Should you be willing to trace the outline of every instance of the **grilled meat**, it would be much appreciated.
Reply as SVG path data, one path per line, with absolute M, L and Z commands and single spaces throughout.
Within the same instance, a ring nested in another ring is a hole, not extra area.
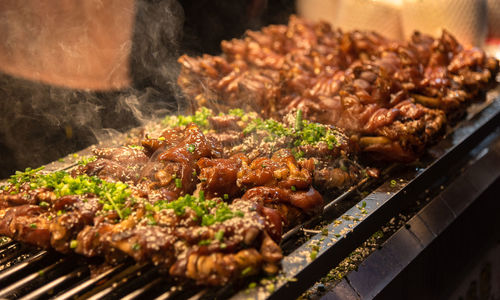
M 64 253 L 75 252 L 89 257 L 100 256 L 113 263 L 131 257 L 139 262 L 152 262 L 176 277 L 190 278 L 200 285 L 223 285 L 232 280 L 264 272 L 271 274 L 277 273 L 282 255 L 279 245 L 283 232 L 321 212 L 324 201 L 316 186 L 330 192 L 341 192 L 361 179 L 363 169 L 353 161 L 355 154 L 347 138 L 339 129 L 302 120 L 301 111 L 290 113 L 284 123 L 258 118 L 256 114 L 244 114 L 241 110 L 216 115 L 206 108 L 191 116 L 167 117 L 164 122 L 164 130 L 155 137 L 146 134 L 140 145 L 93 149 L 94 157 L 69 173 L 62 171 L 46 173 L 39 169 L 16 173 L 0 191 L 0 234 L 45 248 L 51 248 Z
M 166 117 L 161 132 L 146 136 L 136 145 L 93 149 L 94 158 L 71 172 L 44 173 L 39 169 L 16 173 L 0 191 L 0 233 L 20 241 L 66 253 L 75 252 L 89 257 L 100 256 L 113 263 L 130 257 L 139 262 L 153 262 L 174 277 L 190 279 L 201 285 L 223 285 L 236 279 L 260 273 L 276 274 L 282 255 L 279 243 L 285 231 L 320 213 L 324 204 L 322 194 L 338 194 L 355 185 L 366 176 L 377 176 L 377 172 L 362 167 L 355 161 L 357 149 L 376 158 L 403 161 L 414 160 L 441 134 L 447 121 L 455 118 L 484 90 L 491 86 L 498 71 L 498 62 L 477 49 L 464 49 L 447 31 L 438 39 L 416 33 L 408 43 L 396 43 L 370 32 L 332 30 L 326 23 L 310 23 L 292 16 L 288 25 L 269 26 L 258 32 L 248 32 L 246 39 L 222 42 L 223 56 L 181 57 L 183 67 L 178 83 L 197 105 L 211 105 L 214 109 L 201 108 L 194 115 Z M 258 113 L 245 113 L 241 108 L 241 102 Z M 349 136 L 335 126 L 344 128 Z
M 258 32 L 248 31 L 245 38 L 222 42 L 222 55 L 196 57 L 182 56 L 179 60 L 182 69 L 177 82 L 193 103 L 224 111 L 238 107 L 255 111 L 261 115 L 281 119 L 292 109 L 301 109 L 306 119 L 325 124 L 332 124 L 344 129 L 357 140 L 362 151 L 380 159 L 408 162 L 417 158 L 427 146 L 441 136 L 447 119 L 453 121 L 463 115 L 464 109 L 474 100 L 483 98 L 481 92 L 491 87 L 499 70 L 498 61 L 476 48 L 464 48 L 446 30 L 438 40 L 416 32 L 408 42 L 400 43 L 388 40 L 376 33 L 355 31 L 349 32 L 334 30 L 325 22 L 312 23 L 293 16 L 287 25 L 274 25 L 263 28 Z
M 292 111 L 283 118 L 283 122 L 258 117 L 255 113 L 245 113 L 240 109 L 231 110 L 228 114 L 215 114 L 209 109 L 203 108 L 192 115 L 187 117 L 166 117 L 164 123 L 174 127 L 189 121 L 195 121 L 209 139 L 219 143 L 223 153 L 221 158 L 201 158 L 198 162 L 201 186 L 209 198 L 215 191 L 220 198 L 225 194 L 239 196 L 247 189 L 257 186 L 278 186 L 289 189 L 293 187 L 297 190 L 311 186 L 324 192 L 339 193 L 362 179 L 363 168 L 355 162 L 355 146 L 343 131 L 333 126 L 323 125 L 302 119 L 302 111 Z M 337 174 L 335 180 L 332 181 L 332 174 Z

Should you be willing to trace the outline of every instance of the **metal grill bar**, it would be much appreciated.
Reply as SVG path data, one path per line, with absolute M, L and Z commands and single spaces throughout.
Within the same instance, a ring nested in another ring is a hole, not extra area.
M 15 261 L 15 259 L 21 255 L 19 254 L 24 252 L 23 251 L 20 246 L 19 244 L 14 243 L 3 249 L 4 250 L 0 254 L 2 257 L 0 260 L 0 271 L 4 268 L 9 266 L 9 262 Z
M 46 281 L 45 276 L 46 276 L 58 268 L 62 267 L 67 269 L 69 261 L 65 260 L 60 260 L 52 263 L 38 271 L 33 272 L 23 278 L 18 280 L 4 288 L 0 292 L 0 297 L 11 297 L 9 296 L 17 297 L 21 295 L 25 292 L 30 290 L 38 284 Z M 43 265 L 44 261 L 43 258 L 48 257 L 47 252 L 43 252 L 35 256 L 35 259 L 28 262 L 22 263 L 12 268 L 12 269 L 18 271 L 21 270 L 15 267 L 29 266 L 33 266 L 39 262 Z M 10 272 L 6 272 L 7 274 Z M 53 276 L 47 277 L 49 278 Z
M 177 299 L 189 299 L 194 296 L 200 292 L 200 288 L 192 287 L 191 288 L 188 284 L 187 286 L 169 287 L 166 292 L 162 293 L 162 294 L 155 298 L 155 300 Z
M 14 246 L 19 245 L 15 242 L 13 241 L 9 241 L 0 246 L 0 256 L 2 256 L 6 250 L 13 247 Z
M 89 275 L 89 271 L 87 267 L 82 266 L 69 273 L 55 279 L 39 288 L 24 296 L 20 299 L 28 300 L 26 299 L 38 299 L 46 295 L 52 295 L 55 291 L 64 289 L 66 287 L 71 285 L 71 283 L 76 281 L 81 278 Z
M 49 256 L 49 253 L 47 251 L 43 250 L 29 257 L 25 260 L 24 261 L 13 266 L 7 269 L 0 273 L 0 284 L 4 285 L 5 284 L 12 278 L 18 276 L 14 276 L 22 273 L 22 271 L 27 270 L 33 267 L 33 266 L 44 258 Z M 1 295 L 1 290 L 0 293 Z
M 109 278 L 125 268 L 125 264 L 120 264 L 98 275 L 83 282 L 78 283 L 76 286 L 58 295 L 56 295 L 55 299 L 60 300 L 74 298 L 92 289 L 93 287 L 98 286 L 98 283 L 109 279 Z
M 121 272 L 110 278 L 107 282 L 84 294 L 81 298 L 98 299 L 102 299 L 111 296 L 114 292 L 118 292 L 121 287 L 122 289 L 126 283 L 127 285 L 129 281 L 139 276 L 146 270 L 151 267 L 150 265 L 144 264 L 135 264 L 129 266 Z
M 161 278 L 157 278 L 155 279 L 149 283 L 141 287 L 130 293 L 122 298 L 122 300 L 129 300 L 136 299 L 140 297 L 146 297 L 146 296 L 149 292 L 155 288 L 158 288 L 158 286 L 165 281 Z

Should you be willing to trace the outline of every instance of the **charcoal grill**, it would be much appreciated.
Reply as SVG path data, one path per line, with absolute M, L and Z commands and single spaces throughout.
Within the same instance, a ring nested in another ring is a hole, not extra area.
M 446 183 L 446 171 L 466 159 L 470 152 L 497 129 L 500 123 L 500 97 L 491 97 L 486 104 L 476 106 L 471 118 L 461 122 L 439 143 L 430 149 L 418 165 L 406 166 L 393 166 L 383 171 L 383 177 L 377 181 L 366 182 L 356 188 L 370 194 L 364 197 L 353 189 L 331 201 L 325 208 L 322 216 L 286 233 L 282 245 L 286 256 L 282 263 L 282 275 L 262 285 L 248 288 L 248 282 L 224 287 L 219 289 L 195 287 L 189 282 L 176 282 L 164 275 L 159 268 L 149 264 L 137 264 L 129 260 L 114 266 L 102 267 L 103 261 L 76 256 L 67 256 L 50 251 L 37 249 L 5 238 L 0 242 L 0 298 L 43 299 L 47 298 L 60 299 L 79 298 L 102 299 L 135 299 L 139 298 L 176 299 L 230 298 L 241 299 L 253 298 L 290 299 L 297 297 L 335 266 L 393 216 L 416 201 L 425 191 Z M 74 164 L 67 162 L 54 162 L 46 167 L 51 170 L 71 168 Z M 307 229 L 320 223 L 326 224 L 320 232 L 311 236 L 306 233 L 317 232 Z M 313 247 L 318 255 L 311 255 Z M 102 269 L 95 273 L 94 268 Z

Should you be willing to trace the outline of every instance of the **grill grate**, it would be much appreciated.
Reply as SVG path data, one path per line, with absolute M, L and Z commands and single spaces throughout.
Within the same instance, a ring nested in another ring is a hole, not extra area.
M 286 239 L 282 245 L 287 256 L 283 262 L 283 274 L 284 280 L 277 282 L 274 291 L 264 291 L 264 297 L 279 299 L 295 298 L 299 295 L 354 249 L 408 201 L 406 195 L 423 189 L 458 158 L 464 156 L 500 123 L 500 100 L 492 102 L 470 120 L 464 121 L 441 143 L 428 152 L 432 153 L 425 164 L 425 169 L 412 169 L 402 183 L 395 187 L 386 182 L 374 190 L 365 198 L 356 197 L 353 189 L 326 205 L 323 220 L 331 223 L 327 226 L 329 234 L 321 240 L 322 234 L 316 234 L 309 240 L 301 228 L 297 228 L 284 235 Z M 260 297 L 264 289 L 261 287 L 237 293 L 241 286 L 227 286 L 220 289 L 195 287 L 191 282 L 177 282 L 163 275 L 161 268 L 147 264 L 136 264 L 129 260 L 93 275 L 93 268 L 102 265 L 102 260 L 88 259 L 74 255 L 67 256 L 50 251 L 41 250 L 6 239 L 0 245 L 0 298 L 43 299 L 73 299 L 77 298 L 100 299 L 136 299 L 140 298 L 155 299 L 187 298 L 198 299 L 226 298 L 231 297 L 243 299 L 250 297 Z M 360 222 L 348 221 L 337 227 L 334 221 L 341 219 L 356 210 L 355 204 L 366 202 L 367 215 Z M 304 252 L 311 243 L 316 243 L 320 246 L 316 260 L 304 259 Z M 349 234 L 338 235 L 345 228 L 351 229 Z M 292 277 L 297 278 L 300 282 L 288 281 Z

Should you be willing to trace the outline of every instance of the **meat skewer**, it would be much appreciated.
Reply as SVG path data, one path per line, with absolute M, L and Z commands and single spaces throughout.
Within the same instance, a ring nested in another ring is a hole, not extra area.
M 139 262 L 152 262 L 176 278 L 188 278 L 201 285 L 222 285 L 234 280 L 259 273 L 276 274 L 282 255 L 279 245 L 283 232 L 303 222 L 320 212 L 325 202 L 315 186 L 340 193 L 361 179 L 364 169 L 354 162 L 354 153 L 346 136 L 337 128 L 312 123 L 302 119 L 300 111 L 290 114 L 286 123 L 261 119 L 254 114 L 245 114 L 239 110 L 217 115 L 205 109 L 192 116 L 169 117 L 164 131 L 156 137 L 146 136 L 139 145 L 93 149 L 95 157 L 70 173 L 63 171 L 44 173 L 40 169 L 17 172 L 0 191 L 0 234 L 44 248 L 51 248 L 64 253 L 74 252 L 90 257 L 99 256 L 114 264 L 129 256 Z M 331 185 L 322 186 L 325 181 Z
M 498 61 L 476 48 L 464 48 L 446 30 L 438 40 L 416 32 L 409 41 L 401 43 L 392 41 L 372 32 L 333 30 L 326 22 L 313 23 L 291 16 L 288 25 L 274 25 L 263 28 L 259 31 L 248 31 L 245 38 L 222 42 L 220 56 L 180 57 L 181 71 L 177 82 L 194 105 L 208 106 L 221 111 L 239 107 L 256 111 L 259 115 L 281 119 L 292 109 L 301 109 L 306 119 L 343 128 L 358 142 L 361 150 L 379 159 L 408 162 L 416 159 L 426 147 L 441 137 L 447 121 L 454 121 L 462 116 L 467 106 L 483 97 L 482 92 L 494 86 L 499 67 Z
M 418 158 L 425 148 L 441 135 L 447 122 L 460 117 L 466 107 L 485 90 L 493 85 L 499 63 L 477 49 L 464 49 L 447 31 L 438 39 L 416 33 L 408 43 L 396 43 L 372 32 L 332 30 L 326 23 L 310 23 L 292 16 L 288 25 L 273 25 L 256 32 L 248 32 L 246 39 L 222 42 L 223 56 L 180 57 L 182 67 L 179 84 L 194 104 L 210 106 L 213 110 L 203 107 L 190 116 L 170 116 L 164 120 L 164 130 L 156 136 L 147 135 L 136 145 L 94 149 L 94 158 L 69 173 L 64 171 L 45 173 L 40 169 L 17 172 L 0 191 L 0 233 L 16 240 L 65 253 L 75 252 L 89 257 L 100 256 L 113 263 L 131 257 L 139 262 L 152 262 L 176 278 L 188 278 L 200 285 L 220 285 L 262 272 L 273 275 L 278 271 L 282 253 L 279 245 L 283 232 L 318 214 L 324 206 L 323 194 L 341 194 L 367 176 L 377 176 L 376 170 L 364 168 L 356 162 L 357 151 L 382 159 L 408 162 Z

